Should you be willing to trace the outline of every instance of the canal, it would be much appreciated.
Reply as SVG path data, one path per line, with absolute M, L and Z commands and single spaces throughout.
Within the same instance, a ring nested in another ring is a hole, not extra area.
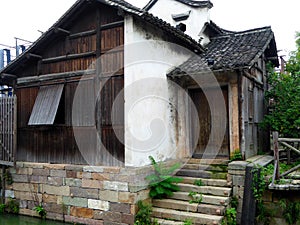
M 70 223 L 65 223 L 56 221 L 48 220 L 43 220 L 39 218 L 24 216 L 15 215 L 9 214 L 0 214 L 0 225 L 65 225 Z

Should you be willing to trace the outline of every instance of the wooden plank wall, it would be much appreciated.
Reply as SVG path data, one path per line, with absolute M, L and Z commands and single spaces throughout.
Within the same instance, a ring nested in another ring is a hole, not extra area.
M 14 165 L 15 156 L 16 140 L 16 125 L 15 127 L 16 119 L 16 113 L 15 113 L 17 105 L 16 104 L 16 98 L 15 96 L 13 97 L 1 97 L 0 100 L 0 165 L 7 165 L 11 166 Z
M 74 96 L 80 81 L 80 77 L 70 77 L 43 82 L 23 84 L 17 87 L 18 105 L 18 160 L 38 162 L 85 164 L 90 163 L 96 165 L 123 165 L 124 159 L 124 146 L 117 136 L 123 138 L 124 134 L 124 101 L 117 110 L 117 118 L 113 124 L 111 117 L 111 108 L 116 97 L 120 92 L 123 99 L 122 91 L 124 84 L 124 74 L 123 70 L 124 60 L 123 48 L 111 50 L 124 44 L 124 22 L 115 9 L 100 4 L 83 11 L 72 23 L 67 29 L 71 33 L 68 35 L 59 35 L 50 42 L 42 51 L 42 58 L 36 64 L 29 62 L 22 72 L 22 76 L 31 76 L 85 70 L 95 70 L 95 73 L 85 77 L 85 81 L 81 81 L 80 85 L 86 86 L 83 91 L 85 96 L 78 100 L 82 106 L 79 115 L 72 120 L 72 109 Z M 52 84 L 64 82 L 64 89 L 54 125 L 46 126 L 28 126 L 28 121 L 40 86 Z M 84 142 L 78 147 L 74 135 L 73 128 L 81 135 Z M 84 109 L 96 106 L 96 118 L 92 118 Z M 90 153 L 88 160 L 82 157 L 79 147 Z M 102 138 L 104 149 L 100 147 L 99 143 L 95 142 L 97 135 Z M 96 57 L 102 57 L 97 64 Z

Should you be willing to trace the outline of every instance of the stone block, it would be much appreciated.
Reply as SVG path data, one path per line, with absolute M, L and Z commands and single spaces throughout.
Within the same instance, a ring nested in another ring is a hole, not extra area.
M 97 180 L 102 180 L 100 181 L 108 180 L 110 179 L 110 175 L 107 173 L 92 173 L 91 176 L 92 179 Z
M 19 182 L 28 183 L 29 181 L 29 176 L 27 175 L 16 174 L 12 174 L 13 183 L 14 182 Z
M 83 167 L 85 166 L 79 165 L 66 165 L 65 168 L 65 170 L 76 171 L 83 171 Z
M 94 210 L 94 219 L 99 220 L 103 220 L 103 217 L 105 212 L 100 210 Z
M 25 200 L 20 200 L 19 203 L 19 207 L 22 208 L 27 208 L 28 206 L 27 201 Z
M 78 197 L 91 198 L 98 199 L 99 195 L 99 190 L 97 189 L 84 188 L 74 187 L 70 187 L 70 191 L 71 193 L 74 197 Z
M 82 174 L 82 178 L 85 179 L 92 179 L 92 173 L 90 172 L 83 172 Z
M 31 183 L 40 184 L 47 184 L 48 182 L 47 176 L 43 176 L 33 175 L 30 177 L 30 181 Z
M 103 172 L 106 173 L 112 173 L 116 174 L 120 173 L 121 168 L 119 167 L 103 167 Z
M 233 177 L 232 175 L 232 182 L 235 187 L 235 185 L 240 186 L 244 186 L 245 181 L 245 177 L 243 176 L 234 175 Z
M 100 210 L 107 211 L 109 210 L 109 203 L 108 201 L 96 200 L 92 199 L 88 199 L 88 208 Z
M 13 186 L 13 190 L 20 191 L 29 192 L 33 191 L 31 192 L 37 192 L 38 190 L 38 185 L 36 184 L 20 183 L 13 183 L 12 188 Z
M 103 167 L 97 166 L 84 166 L 83 168 L 83 172 L 89 172 L 100 173 L 104 172 L 104 171 Z
M 50 175 L 50 171 L 51 170 L 47 169 L 34 168 L 32 174 L 32 175 L 41 176 L 49 176 Z
M 63 221 L 63 219 L 64 219 L 62 214 L 59 213 L 47 212 L 47 219 L 54 220 Z
M 119 212 L 115 212 L 107 211 L 109 212 L 105 212 L 103 218 L 103 219 L 105 222 L 108 221 L 116 222 L 121 223 L 121 213 Z
M 71 207 L 70 211 L 70 215 L 73 216 L 83 218 L 88 218 L 92 219 L 94 215 L 93 210 L 94 209 L 85 208 L 75 207 Z
M 100 189 L 99 196 L 100 200 L 104 200 L 112 202 L 118 202 L 118 192 L 114 191 L 107 190 L 101 191 Z
M 125 213 L 130 214 L 131 205 L 130 204 L 120 203 L 110 203 L 110 211 L 115 212 Z
M 31 168 L 17 168 L 16 173 L 17 174 L 28 175 L 32 175 L 33 169 Z
M 77 178 L 77 171 L 69 170 L 67 170 L 66 173 L 66 178 Z
M 56 203 L 57 205 L 57 196 L 55 195 L 43 194 L 42 197 L 44 203 Z
M 27 162 L 23 162 L 23 167 L 28 168 L 39 169 L 43 169 L 46 164 L 47 163 L 37 163 Z
M 56 204 L 52 203 L 43 203 L 43 206 L 46 211 L 49 212 L 57 213 L 62 214 L 63 212 L 63 207 L 62 205 L 58 205 L 55 203 Z
M 63 180 L 64 181 L 62 177 L 48 177 L 47 180 L 48 181 L 47 184 L 58 186 L 62 186 L 64 184 Z
M 43 183 L 41 192 L 43 193 L 56 195 L 69 196 L 70 194 L 70 187 L 68 186 L 56 186 L 44 184 Z
M 9 173 L 12 174 L 16 174 L 17 172 L 16 168 L 12 167 L 9 168 Z
M 245 170 L 247 165 L 249 164 L 249 162 L 243 161 L 232 161 L 234 162 L 230 162 L 228 165 L 228 170 Z
M 36 212 L 33 210 L 24 208 L 20 208 L 19 213 L 21 215 L 32 216 L 33 218 L 33 216 L 37 217 L 38 216 Z
M 44 167 L 44 168 L 52 170 L 64 170 L 66 165 L 67 164 L 46 164 Z
M 12 190 L 5 190 L 5 197 L 8 198 L 15 198 L 14 191 Z
M 84 179 L 82 179 L 82 187 L 90 188 L 103 189 L 103 182 L 98 180 Z
M 134 219 L 135 219 L 134 215 L 130 214 L 122 214 L 121 221 L 121 222 L 125 224 L 132 225 L 134 224 Z
M 82 181 L 81 179 L 67 178 L 66 177 L 65 182 L 67 186 L 77 187 L 81 187 L 82 185 Z
M 137 193 L 123 192 L 119 192 L 118 195 L 119 200 L 118 202 L 122 203 L 135 204 L 137 201 Z
M 67 216 L 66 214 L 65 219 L 65 221 L 73 224 L 77 224 L 94 225 L 103 225 L 103 221 L 91 219 L 85 218 L 80 218 L 72 216 Z
M 128 185 L 128 183 L 124 182 L 108 181 L 104 181 L 103 185 L 104 189 L 109 190 L 119 191 L 123 191 L 127 192 L 129 190 Z
M 23 168 L 24 166 L 24 162 L 16 162 L 16 167 L 19 168 Z
M 38 198 L 38 200 L 42 200 L 42 194 L 39 194 L 35 193 L 35 194 L 30 192 L 16 191 L 14 193 L 16 199 L 22 200 L 26 200 L 31 201 L 35 200 L 35 198 Z
M 66 170 L 50 170 L 50 176 L 55 177 L 60 177 L 65 178 L 66 176 Z
M 64 196 L 63 199 L 63 203 L 66 205 L 81 207 L 85 208 L 86 207 L 88 206 L 88 200 L 85 198 L 74 197 L 72 198 L 73 197 L 68 197 Z

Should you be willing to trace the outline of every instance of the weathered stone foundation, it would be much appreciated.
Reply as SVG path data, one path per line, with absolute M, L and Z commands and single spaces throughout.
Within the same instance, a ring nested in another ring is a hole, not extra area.
M 148 199 L 148 195 L 147 184 L 144 178 L 153 171 L 151 166 L 147 166 L 140 168 L 128 168 L 93 166 L 67 165 L 57 164 L 35 163 L 18 162 L 15 168 L 9 169 L 13 179 L 13 185 L 6 186 L 5 195 L 7 201 L 10 197 L 20 202 L 20 215 L 38 216 L 38 214 L 32 209 L 39 204 L 43 205 L 47 212 L 47 218 L 57 220 L 75 223 L 106 225 L 112 224 L 114 225 L 133 224 L 135 215 L 137 210 L 136 203 L 140 200 L 144 200 Z

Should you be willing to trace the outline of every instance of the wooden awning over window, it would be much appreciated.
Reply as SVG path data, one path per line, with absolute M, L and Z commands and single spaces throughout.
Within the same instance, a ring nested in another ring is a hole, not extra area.
M 54 122 L 57 111 L 62 94 L 64 86 L 64 84 L 60 84 L 58 85 L 42 86 L 39 91 L 29 120 L 28 125 L 52 125 Z

